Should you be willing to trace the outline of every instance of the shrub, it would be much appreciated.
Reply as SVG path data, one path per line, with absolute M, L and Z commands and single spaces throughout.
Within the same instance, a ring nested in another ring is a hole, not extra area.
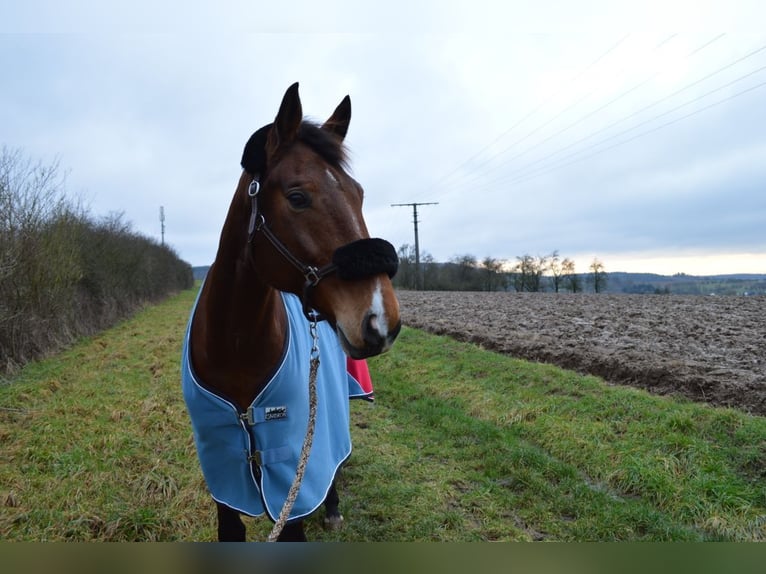
M 0 154 L 0 374 L 9 374 L 25 363 L 70 343 L 74 338 L 95 332 L 130 314 L 146 302 L 158 300 L 171 292 L 190 287 L 193 282 L 191 266 L 179 258 L 173 250 L 132 231 L 119 214 L 95 220 L 76 202 L 66 196 L 64 182 L 57 163 L 47 166 L 24 157 L 21 151 L 4 148 Z

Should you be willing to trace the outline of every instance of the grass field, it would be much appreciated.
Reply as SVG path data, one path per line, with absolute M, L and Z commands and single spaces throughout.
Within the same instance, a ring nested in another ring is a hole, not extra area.
M 352 403 L 354 454 L 338 481 L 346 527 L 340 532 L 323 532 L 319 515 L 308 520 L 307 533 L 311 540 L 376 541 L 655 540 L 766 540 L 766 419 L 734 411 L 678 402 L 545 365 L 519 361 L 448 339 L 405 328 L 392 353 L 370 360 L 377 398 L 376 404 Z M 214 511 L 199 470 L 178 376 L 181 341 L 195 293 L 188 290 L 100 335 L 84 340 L 62 354 L 28 366 L 14 382 L 0 386 L 0 540 L 214 540 Z M 272 523 L 260 518 L 246 521 L 251 540 L 264 540 Z

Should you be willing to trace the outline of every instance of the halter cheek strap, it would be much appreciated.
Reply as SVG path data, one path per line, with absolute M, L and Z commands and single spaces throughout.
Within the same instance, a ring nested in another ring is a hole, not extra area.
M 260 185 L 257 174 L 249 185 L 248 195 L 251 199 L 251 212 L 248 227 L 248 243 L 251 243 L 255 234 L 261 232 L 277 251 L 291 264 L 303 274 L 305 280 L 302 299 L 304 313 L 309 320 L 322 319 L 308 305 L 313 288 L 325 277 L 336 272 L 341 280 L 356 280 L 384 273 L 393 278 L 398 268 L 398 257 L 392 244 L 380 238 L 368 238 L 355 241 L 336 249 L 329 264 L 319 267 L 304 264 L 278 239 L 267 224 L 264 215 L 258 210 L 258 195 L 260 191 Z

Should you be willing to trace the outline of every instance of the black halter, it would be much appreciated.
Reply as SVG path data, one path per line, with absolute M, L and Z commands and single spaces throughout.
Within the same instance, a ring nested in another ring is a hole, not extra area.
M 268 225 L 263 214 L 258 210 L 258 197 L 260 186 L 257 173 L 248 187 L 248 195 L 251 199 L 251 212 L 248 228 L 248 243 L 252 242 L 254 235 L 260 231 L 275 249 L 292 265 L 301 272 L 305 279 L 302 300 L 304 314 L 310 322 L 326 319 L 309 306 L 313 288 L 324 278 L 333 273 L 337 273 L 338 277 L 343 280 L 354 280 L 385 273 L 392 279 L 398 268 L 398 258 L 395 248 L 388 242 L 379 238 L 370 238 L 354 241 L 335 250 L 331 263 L 318 267 L 306 264 L 293 255 L 289 249 L 277 238 Z

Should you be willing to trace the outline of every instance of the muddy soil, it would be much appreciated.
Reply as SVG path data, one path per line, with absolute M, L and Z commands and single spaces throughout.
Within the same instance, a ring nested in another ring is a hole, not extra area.
M 403 321 L 406 325 L 476 343 L 488 349 L 524 359 L 550 363 L 580 372 L 600 376 L 610 383 L 635 386 L 660 394 L 678 394 L 699 402 L 736 408 L 766 417 L 766 297 L 724 297 L 702 296 L 452 292 L 427 292 L 399 291 Z

